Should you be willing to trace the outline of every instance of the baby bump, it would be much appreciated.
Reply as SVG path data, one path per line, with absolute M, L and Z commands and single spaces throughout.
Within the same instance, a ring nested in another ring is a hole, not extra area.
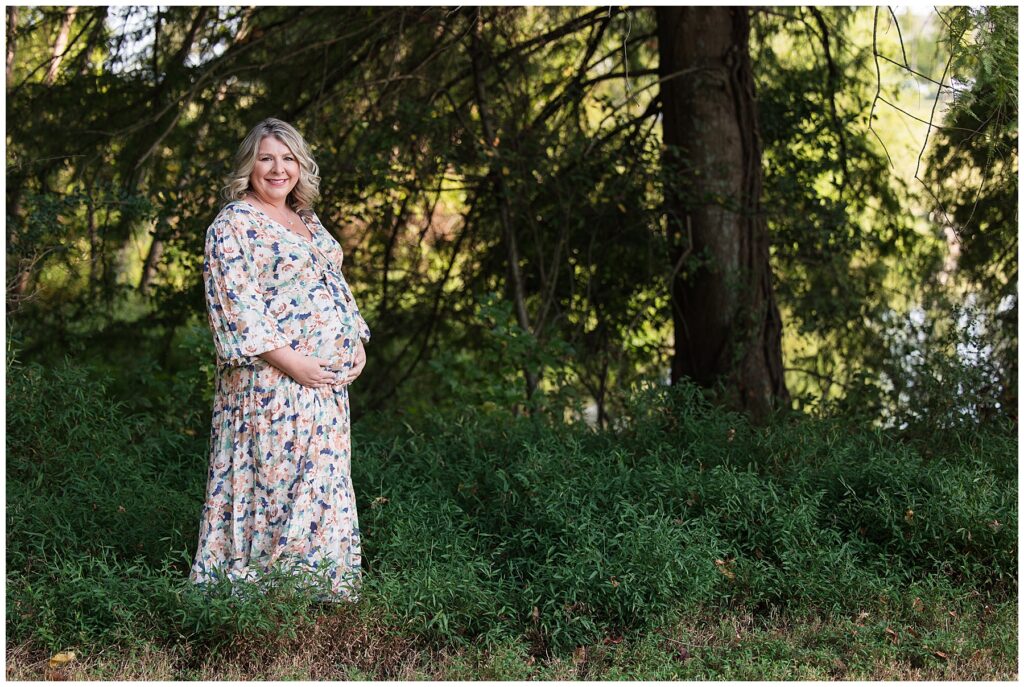
M 271 305 L 271 310 L 292 342 L 292 347 L 301 353 L 330 361 L 329 370 L 343 372 L 351 368 L 356 338 L 358 334 L 357 325 L 353 312 L 340 309 L 326 289 L 318 289 L 304 299 L 293 297 L 285 303 L 277 302 Z

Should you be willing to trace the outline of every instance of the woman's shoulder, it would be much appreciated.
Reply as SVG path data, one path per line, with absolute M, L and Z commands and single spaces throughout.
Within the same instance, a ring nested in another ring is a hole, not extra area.
M 219 233 L 224 231 L 241 230 L 251 225 L 257 218 L 253 211 L 253 208 L 243 201 L 237 200 L 230 200 L 223 204 L 208 228 L 208 234 Z
M 255 217 L 254 208 L 247 203 L 241 200 L 229 200 L 222 205 L 214 221 L 247 220 Z
M 315 222 L 319 225 L 324 226 L 317 214 L 312 207 L 306 207 L 301 209 L 297 210 L 297 214 Z
M 332 234 L 328 231 L 326 227 L 315 211 L 311 208 L 307 207 L 299 211 L 300 216 L 303 216 L 306 221 L 315 223 L 320 229 L 316 234 L 327 238 L 334 242 L 336 242 Z

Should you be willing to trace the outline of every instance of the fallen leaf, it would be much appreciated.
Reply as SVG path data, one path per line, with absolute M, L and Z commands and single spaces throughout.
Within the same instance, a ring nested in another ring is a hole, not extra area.
M 908 523 L 912 521 L 914 516 L 914 511 L 911 509 L 907 509 L 905 513 L 905 519 Z
M 897 644 L 898 640 L 898 633 L 890 627 L 885 628 L 885 634 L 889 636 L 890 640 Z
M 922 601 L 919 597 L 915 597 L 912 603 L 912 609 L 918 612 L 923 612 L 924 608 L 924 605 Z
M 49 667 L 53 668 L 67 664 L 74 660 L 76 656 L 75 652 L 71 651 L 66 652 L 60 652 L 51 657 L 48 662 Z
M 942 651 L 934 650 L 933 649 L 932 654 L 935 655 L 935 656 L 944 660 L 948 660 L 948 655 Z
M 726 561 L 720 559 L 716 559 L 715 564 L 718 568 L 719 571 L 729 579 L 735 579 L 735 573 L 728 569 Z
M 534 606 L 531 614 L 533 622 L 536 623 L 539 621 L 540 614 L 538 606 Z
M 910 626 L 906 626 L 905 628 L 907 632 L 916 638 L 920 638 L 920 634 L 912 627 Z
M 574 650 L 573 655 L 573 659 L 575 663 L 581 663 L 586 660 L 587 652 L 586 647 L 580 646 Z

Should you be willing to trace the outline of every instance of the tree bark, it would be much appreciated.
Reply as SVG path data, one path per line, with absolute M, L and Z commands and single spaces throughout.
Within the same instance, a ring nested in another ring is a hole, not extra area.
M 77 13 L 77 6 L 70 6 L 66 10 L 53 47 L 51 61 L 45 79 L 46 85 L 53 85 L 59 72 L 59 68 L 68 46 L 68 40 L 72 23 Z
M 675 343 L 671 372 L 673 384 L 687 376 L 705 388 L 724 383 L 725 404 L 747 411 L 756 423 L 764 420 L 774 405 L 789 406 L 781 355 L 781 320 L 773 293 L 766 224 L 759 206 L 762 182 L 761 151 L 749 49 L 749 12 L 744 7 L 657 7 L 665 168 L 671 171 L 664 195 L 672 267 L 671 288 Z
M 7 41 L 6 60 L 6 90 L 10 91 L 12 84 L 13 67 L 15 55 L 16 41 L 18 18 L 18 8 L 13 6 L 6 7 L 7 18 L 6 37 Z

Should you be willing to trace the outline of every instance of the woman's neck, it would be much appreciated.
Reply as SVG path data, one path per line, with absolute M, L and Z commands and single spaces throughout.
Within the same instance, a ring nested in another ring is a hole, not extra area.
M 257 200 L 262 205 L 272 208 L 277 211 L 285 211 L 289 206 L 287 202 L 287 197 L 277 204 L 269 201 L 263 198 L 257 193 L 249 189 L 248 193 L 249 197 Z

